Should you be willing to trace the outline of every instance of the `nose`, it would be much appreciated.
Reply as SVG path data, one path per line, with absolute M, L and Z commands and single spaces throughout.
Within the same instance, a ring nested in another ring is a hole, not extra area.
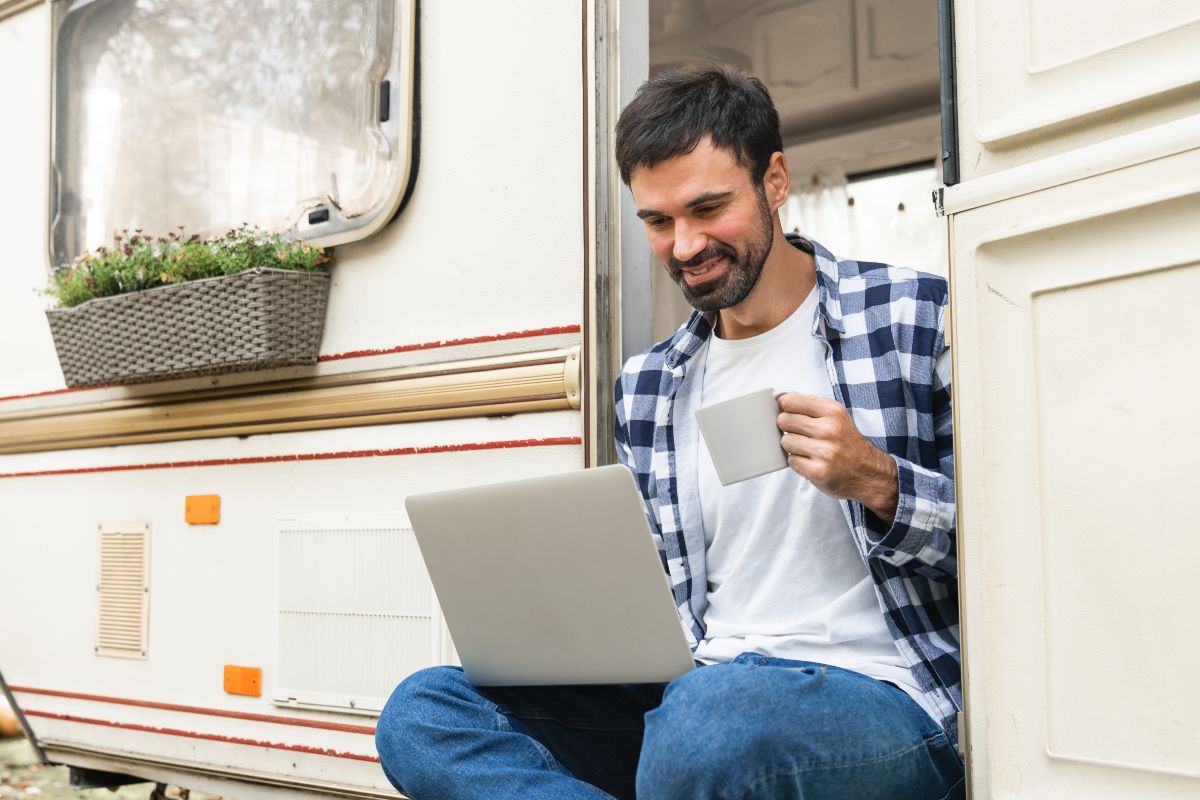
M 676 221 L 675 228 L 675 235 L 672 254 L 674 258 L 680 261 L 688 261 L 705 249 L 708 244 L 708 238 L 699 228 L 686 222 Z

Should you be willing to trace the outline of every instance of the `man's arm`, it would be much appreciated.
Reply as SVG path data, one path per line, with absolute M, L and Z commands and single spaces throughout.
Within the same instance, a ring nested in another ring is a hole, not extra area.
M 783 432 L 782 445 L 789 454 L 789 465 L 825 494 L 862 503 L 870 548 L 867 555 L 939 580 L 957 577 L 949 351 L 945 351 L 936 363 L 933 378 L 934 433 L 939 463 L 935 471 L 879 449 L 858 432 L 847 410 L 834 400 L 793 393 L 781 396 L 778 425 Z

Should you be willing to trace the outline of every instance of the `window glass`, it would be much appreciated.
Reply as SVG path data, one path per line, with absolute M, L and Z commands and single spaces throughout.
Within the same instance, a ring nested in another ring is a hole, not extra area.
M 370 234 L 394 215 L 411 168 L 412 0 L 55 0 L 53 19 L 53 136 L 51 180 L 51 263 L 60 264 L 109 241 L 119 230 L 141 228 L 149 235 L 163 235 L 179 226 L 202 236 L 223 231 L 246 222 L 332 244 Z

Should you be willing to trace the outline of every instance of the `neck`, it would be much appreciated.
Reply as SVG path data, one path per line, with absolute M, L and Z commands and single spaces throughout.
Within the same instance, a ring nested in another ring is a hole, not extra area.
M 812 257 L 790 244 L 776 221 L 774 240 L 757 283 L 749 295 L 738 305 L 720 310 L 717 321 L 716 334 L 723 339 L 744 339 L 764 333 L 785 321 L 804 302 L 816 283 L 815 263 Z

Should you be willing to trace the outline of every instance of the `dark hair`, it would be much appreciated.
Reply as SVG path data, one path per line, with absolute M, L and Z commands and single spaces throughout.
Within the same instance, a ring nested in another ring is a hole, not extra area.
M 760 183 L 774 152 L 783 151 L 778 114 L 767 90 L 759 80 L 737 68 L 710 62 L 703 62 L 669 70 L 648 79 L 621 113 L 616 126 L 616 156 L 622 179 L 628 185 L 633 171 L 638 167 L 651 167 L 676 156 L 691 152 L 707 134 L 714 146 L 729 151 L 748 169 L 755 184 Z

